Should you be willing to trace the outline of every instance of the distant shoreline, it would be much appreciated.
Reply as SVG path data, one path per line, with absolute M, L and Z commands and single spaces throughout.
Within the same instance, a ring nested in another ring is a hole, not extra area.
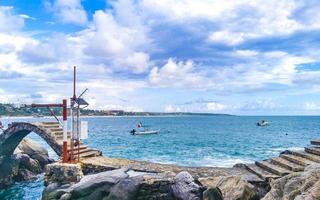
M 174 117 L 193 116 L 234 116 L 236 115 L 223 114 L 219 114 L 201 113 L 163 113 L 159 114 L 152 114 L 150 115 L 146 114 L 140 115 L 142 114 L 134 115 L 135 114 L 129 115 L 81 115 L 81 117 L 89 118 L 104 117 L 112 118 L 113 117 Z M 2 115 L 1 117 L 0 115 L 0 119 L 22 118 L 30 119 L 31 118 L 37 119 L 46 118 L 55 118 L 52 116 L 46 115 L 48 116 L 35 117 L 31 115 Z M 56 116 L 59 118 L 62 116 Z

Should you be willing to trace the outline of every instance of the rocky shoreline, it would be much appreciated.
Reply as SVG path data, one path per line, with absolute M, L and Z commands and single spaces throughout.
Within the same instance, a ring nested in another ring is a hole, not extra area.
M 42 200 L 49 200 L 90 199 L 117 200 L 157 200 L 178 200 L 254 200 L 315 200 L 320 199 L 320 164 L 316 164 L 306 167 L 303 172 L 296 172 L 270 182 L 266 188 L 260 187 L 249 182 L 242 177 L 237 175 L 219 176 L 212 176 L 196 178 L 187 171 L 183 171 L 176 173 L 171 171 L 165 172 L 139 172 L 130 167 L 123 167 L 119 169 L 114 169 L 92 174 L 84 175 L 82 171 L 81 165 L 73 165 L 67 164 L 55 163 L 47 166 L 45 178 L 45 182 L 47 186 L 43 193 Z
M 8 187 L 17 181 L 29 180 L 35 178 L 37 174 L 45 172 L 44 180 L 46 186 L 42 195 L 43 200 L 95 199 L 112 200 L 188 200 L 254 200 L 258 199 L 267 200 L 313 200 L 320 199 L 320 164 L 313 164 L 305 167 L 304 171 L 291 173 L 278 179 L 266 181 L 251 173 L 241 164 L 238 164 L 231 168 L 205 167 L 186 167 L 154 163 L 117 158 L 112 158 L 100 156 L 83 159 L 81 164 L 65 164 L 58 162 L 52 163 L 53 161 L 49 158 L 47 150 L 43 148 L 34 142 L 28 139 L 24 139 L 20 144 L 12 156 L 8 158 L 1 158 L 0 167 L 0 188 Z

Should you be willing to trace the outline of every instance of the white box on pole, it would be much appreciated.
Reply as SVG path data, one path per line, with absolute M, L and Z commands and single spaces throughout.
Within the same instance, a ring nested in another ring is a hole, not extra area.
M 80 139 L 87 139 L 88 137 L 88 122 L 86 121 L 81 121 L 81 128 Z

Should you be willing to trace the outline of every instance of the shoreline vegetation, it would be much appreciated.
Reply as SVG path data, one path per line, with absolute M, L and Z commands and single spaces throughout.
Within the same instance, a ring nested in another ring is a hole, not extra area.
M 103 110 L 85 109 L 81 109 L 81 114 L 88 117 L 93 116 L 182 116 L 186 115 L 190 116 L 194 115 L 199 116 L 199 115 L 206 116 L 233 116 L 229 114 L 217 113 L 202 113 L 180 112 L 135 112 L 120 110 Z M 45 117 L 52 116 L 50 112 L 47 108 L 32 108 L 31 105 L 23 105 L 9 104 L 11 103 L 5 104 L 0 104 L 0 116 L 9 117 Z M 52 111 L 58 116 L 62 115 L 62 110 L 58 108 L 53 108 Z

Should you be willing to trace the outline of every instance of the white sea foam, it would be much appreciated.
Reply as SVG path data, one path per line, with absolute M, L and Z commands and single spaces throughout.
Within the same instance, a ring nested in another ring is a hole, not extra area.
M 289 148 L 288 149 L 288 150 L 297 151 L 302 151 L 305 149 L 302 147 L 291 147 Z
M 199 167 L 231 167 L 239 163 L 253 163 L 254 161 L 248 159 L 234 158 L 227 158 L 215 157 L 207 156 L 202 159 L 198 160 L 193 160 L 195 159 L 189 160 L 185 160 L 173 161 L 167 156 L 159 156 L 161 157 L 151 158 L 145 158 L 144 160 L 146 161 L 163 164 L 168 164 L 184 166 Z
M 207 156 L 200 160 L 198 166 L 211 167 L 231 167 L 238 163 L 253 163 L 254 161 L 248 159 L 234 158 L 219 158 Z
M 275 148 L 270 151 L 272 154 L 276 153 L 280 153 L 286 150 L 297 151 L 302 151 L 305 149 L 302 147 L 291 147 L 287 148 L 283 147 L 285 148 Z

